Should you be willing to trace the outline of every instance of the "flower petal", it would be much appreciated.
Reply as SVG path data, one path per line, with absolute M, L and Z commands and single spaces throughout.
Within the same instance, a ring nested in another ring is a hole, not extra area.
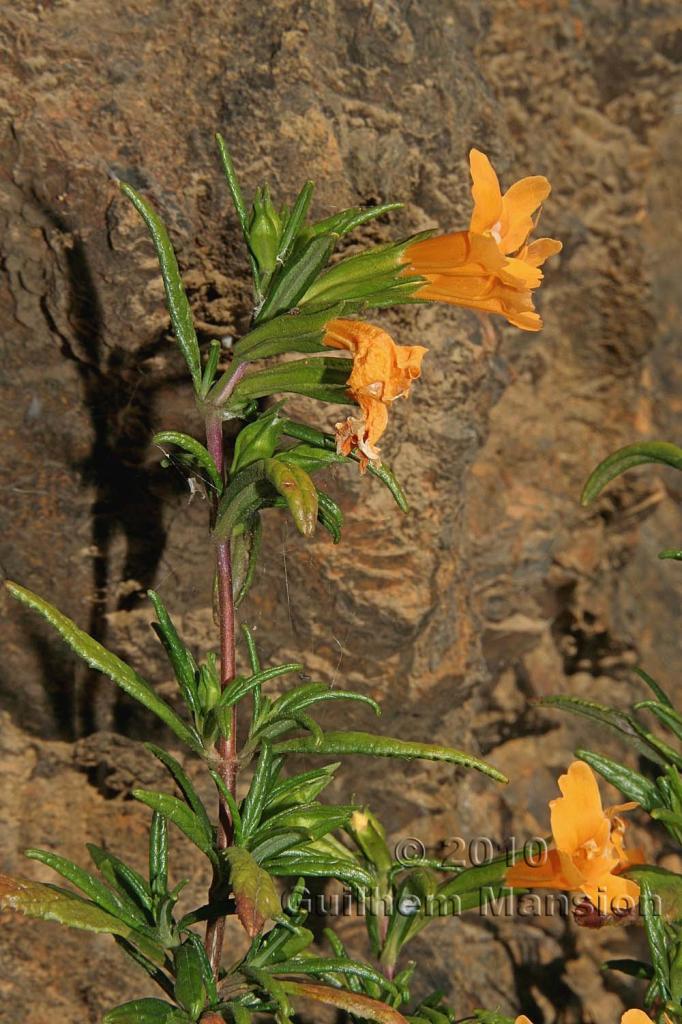
M 501 219 L 503 210 L 502 196 L 498 178 L 487 156 L 476 149 L 471 149 L 469 156 L 472 181 L 472 195 L 475 202 L 470 224 L 470 230 L 480 234 L 492 230 Z
M 550 802 L 552 832 L 557 848 L 562 851 L 571 854 L 584 844 L 598 836 L 606 820 L 596 779 L 590 767 L 582 761 L 574 761 L 569 767 L 567 774 L 561 776 L 558 783 L 563 796 Z
M 514 252 L 524 244 L 534 225 L 532 215 L 551 192 L 551 185 L 543 175 L 524 178 L 513 184 L 504 195 L 502 202 L 502 226 L 500 244 L 501 251 L 505 254 Z

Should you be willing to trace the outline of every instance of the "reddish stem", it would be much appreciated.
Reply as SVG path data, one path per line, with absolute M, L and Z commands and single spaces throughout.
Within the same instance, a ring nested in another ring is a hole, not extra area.
M 216 564 L 220 634 L 221 683 L 222 689 L 231 682 L 235 675 L 235 633 L 230 544 L 227 540 L 217 546 Z M 218 771 L 231 795 L 236 799 L 237 767 L 237 708 L 233 706 L 230 734 L 228 739 L 221 737 L 215 746 L 219 759 Z M 208 414 L 206 421 L 207 448 L 224 480 L 224 449 L 222 420 L 218 414 Z M 225 924 L 225 917 L 219 917 L 207 923 L 205 946 L 214 974 L 217 978 L 221 958 Z M 217 843 L 219 850 L 231 846 L 233 839 L 233 824 L 229 808 L 225 800 L 220 796 Z M 215 895 L 219 879 L 215 875 L 208 896 L 209 902 Z

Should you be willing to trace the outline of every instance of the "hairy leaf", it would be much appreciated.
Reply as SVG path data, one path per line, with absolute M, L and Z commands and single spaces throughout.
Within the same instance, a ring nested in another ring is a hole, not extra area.
M 310 753 L 328 755 L 337 755 L 360 754 L 384 757 L 397 757 L 405 759 L 420 759 L 447 762 L 469 768 L 473 768 L 498 781 L 507 783 L 508 779 L 499 771 L 478 758 L 455 749 L 434 744 L 427 744 L 374 735 L 362 732 L 326 732 L 320 744 L 309 738 L 301 738 L 282 741 L 273 746 L 275 753 Z
M 185 1012 L 174 1006 L 161 1000 L 153 998 L 143 998 L 119 1006 L 105 1014 L 102 1024 L 188 1024 L 191 1019 Z
M 216 856 L 213 847 L 212 829 L 207 829 L 204 821 L 182 801 L 170 795 L 142 789 L 134 789 L 132 793 L 133 797 L 161 814 L 179 828 L 210 860 L 215 861 Z
M 582 492 L 581 501 L 582 505 L 588 505 L 598 496 L 606 485 L 618 475 L 635 466 L 648 463 L 656 463 L 670 466 L 677 469 L 682 469 L 682 448 L 669 442 L 653 441 L 628 445 L 611 454 L 597 466 L 588 479 Z
M 197 753 L 204 754 L 203 747 L 194 733 L 179 717 L 153 690 L 148 683 L 129 666 L 82 630 L 70 619 L 40 597 L 18 584 L 8 581 L 6 585 L 12 596 L 38 613 L 56 629 L 68 646 L 92 668 L 106 675 L 127 693 L 159 717 L 183 742 Z
M 281 913 L 280 901 L 271 876 L 258 864 L 247 850 L 239 847 L 229 847 L 224 854 L 230 866 L 230 879 L 235 898 L 239 918 L 248 935 L 253 938 L 261 932 L 267 919 L 274 918 Z

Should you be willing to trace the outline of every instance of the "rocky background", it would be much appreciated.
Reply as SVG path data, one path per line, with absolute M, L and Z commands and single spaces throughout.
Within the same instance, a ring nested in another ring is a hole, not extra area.
M 679 569 L 654 555 L 679 537 L 679 481 L 666 472 L 633 472 L 586 512 L 577 503 L 582 481 L 598 459 L 628 440 L 674 437 L 680 390 L 675 328 L 680 239 L 680 25 L 674 0 L 312 0 L 205 4 L 192 0 L 20 0 L 2 10 L 2 227 L 2 571 L 49 598 L 171 694 L 168 670 L 150 633 L 145 588 L 156 585 L 198 651 L 214 646 L 204 507 L 172 469 L 163 471 L 149 438 L 158 427 L 200 428 L 180 361 L 170 339 L 158 270 L 144 227 L 116 188 L 118 177 L 144 190 L 169 223 L 202 339 L 241 333 L 249 317 L 247 266 L 211 136 L 225 133 L 248 193 L 266 177 L 276 196 L 289 201 L 306 176 L 318 181 L 314 212 L 401 198 L 405 211 L 364 231 L 363 241 L 382 241 L 423 227 L 464 227 L 471 211 L 466 156 L 472 144 L 488 152 L 506 184 L 527 173 L 546 173 L 555 188 L 541 219 L 544 232 L 564 240 L 564 252 L 550 263 L 540 301 L 547 327 L 536 337 L 446 306 L 401 310 L 381 317 L 401 341 L 429 346 L 423 379 L 393 416 L 383 451 L 409 492 L 413 514 L 403 518 L 377 483 L 339 473 L 328 484 L 348 515 L 343 543 L 335 549 L 324 536 L 305 544 L 274 514 L 259 579 L 243 615 L 258 630 L 264 655 L 304 658 L 312 675 L 352 685 L 383 700 L 385 733 L 446 742 L 482 753 L 512 778 L 507 788 L 438 766 L 349 763 L 337 790 L 379 809 L 394 840 L 415 836 L 433 852 L 482 835 L 499 841 L 546 832 L 548 799 L 577 742 L 621 755 L 618 743 L 584 724 L 530 706 L 537 696 L 569 692 L 623 705 L 642 692 L 630 669 L 639 661 L 674 691 L 679 650 Z M 3 869 L 46 880 L 50 873 L 20 855 L 31 844 L 86 862 L 85 841 L 95 841 L 143 865 L 148 814 L 129 797 L 134 784 L 152 785 L 161 777 L 133 739 L 158 735 L 154 723 L 69 657 L 38 621 L 3 603 L 0 849 Z M 476 1006 L 528 1013 L 533 1022 L 618 1020 L 623 1005 L 638 1005 L 641 987 L 598 970 L 603 956 L 632 952 L 642 940 L 638 929 L 584 932 L 562 917 L 471 917 L 433 925 L 413 948 L 423 959 L 423 989 L 440 986 L 463 1018 Z M 4 915 L 0 991 L 6 1024 L 94 1022 L 114 1003 L 148 992 L 143 976 L 128 976 L 109 939 Z M 173 868 L 191 878 L 188 898 L 200 898 L 208 880 L 180 836 Z M 675 863 L 662 832 L 639 835 L 651 859 Z M 330 721 L 370 727 L 361 712 L 337 711 Z M 360 942 L 360 922 L 344 921 L 342 927 Z M 333 410 L 305 410 L 332 423 Z

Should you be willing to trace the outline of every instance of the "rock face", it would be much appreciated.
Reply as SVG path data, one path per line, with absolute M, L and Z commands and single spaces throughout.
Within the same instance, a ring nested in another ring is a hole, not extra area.
M 546 832 L 548 799 L 577 742 L 622 755 L 617 742 L 580 723 L 531 708 L 532 698 L 565 692 L 623 704 L 640 693 L 630 669 L 638 660 L 670 687 L 679 655 L 679 572 L 654 554 L 676 538 L 675 478 L 646 471 L 615 484 L 594 510 L 579 509 L 579 488 L 594 463 L 621 443 L 671 433 L 679 403 L 679 361 L 674 358 L 675 285 L 679 277 L 680 104 L 674 75 L 680 52 L 675 3 L 445 2 L 441 0 L 283 0 L 207 5 L 194 2 L 21 0 L 3 13 L 7 60 L 0 74 L 3 128 L 2 222 L 4 369 L 0 399 L 6 460 L 1 535 L 3 571 L 51 600 L 163 688 L 169 673 L 149 632 L 144 590 L 154 583 L 199 651 L 214 647 L 204 504 L 189 500 L 181 475 L 162 469 L 149 440 L 155 428 L 200 427 L 169 331 L 158 270 L 143 225 L 115 187 L 118 177 L 144 190 L 170 225 L 202 340 L 243 332 L 249 316 L 247 266 L 211 139 L 216 128 L 227 136 L 247 192 L 267 177 L 276 196 L 289 201 L 306 176 L 317 180 L 315 212 L 400 198 L 404 212 L 365 231 L 360 240 L 378 242 L 427 227 L 465 227 L 470 209 L 466 155 L 473 144 L 488 152 L 506 184 L 527 173 L 546 173 L 555 189 L 543 215 L 543 231 L 564 241 L 564 252 L 549 265 L 540 301 L 547 327 L 535 337 L 445 306 L 393 311 L 379 317 L 400 341 L 429 346 L 423 379 L 393 415 L 383 452 L 409 492 L 413 514 L 403 518 L 375 482 L 339 473 L 328 482 L 347 517 L 343 543 L 334 549 L 323 536 L 305 544 L 274 513 L 256 585 L 242 614 L 257 630 L 264 657 L 302 657 L 312 675 L 354 686 L 383 701 L 382 732 L 480 751 L 511 777 L 508 788 L 433 766 L 349 763 L 335 793 L 372 804 L 396 840 L 414 836 L 434 853 L 484 835 L 498 842 Z M 2 617 L 2 869 L 48 880 L 48 872 L 20 856 L 26 845 L 50 848 L 85 863 L 84 841 L 106 845 L 142 867 L 148 814 L 129 797 L 133 784 L 153 779 L 154 767 L 131 739 L 157 737 L 157 726 L 68 657 L 41 624 L 7 604 Z M 585 933 L 561 917 L 473 917 L 434 924 L 413 949 L 424 960 L 424 986 L 445 989 L 461 1018 L 480 1005 L 540 1021 L 614 1019 L 642 994 L 626 980 L 598 972 L 603 955 L 623 955 L 643 940 L 636 929 Z M 108 939 L 7 916 L 0 981 L 6 1024 L 97 1021 L 108 1006 L 148 991 L 143 977 L 125 975 Z M 173 868 L 199 900 L 208 880 L 180 839 Z M 640 836 L 651 859 L 667 854 L 662 833 Z M 334 413 L 293 401 L 290 408 L 332 423 Z M 355 711 L 331 714 L 328 721 L 369 727 Z M 343 922 L 352 939 L 360 940 L 359 922 Z

